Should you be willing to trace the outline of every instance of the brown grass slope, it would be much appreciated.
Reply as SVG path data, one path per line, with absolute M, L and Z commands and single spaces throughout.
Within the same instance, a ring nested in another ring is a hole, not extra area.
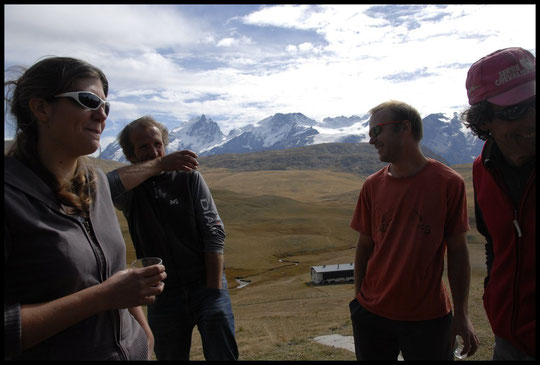
M 283 170 L 319 170 L 338 171 L 363 175 L 368 175 L 380 169 L 385 164 L 379 161 L 376 149 L 367 143 L 327 143 L 288 149 L 238 154 L 226 154 L 201 157 L 200 161 L 203 166 L 210 168 L 225 168 L 237 171 Z M 427 148 L 422 146 L 423 151 L 425 155 L 447 164 L 444 159 Z
M 357 234 L 348 226 L 363 179 L 355 174 L 333 173 L 326 171 L 275 171 L 241 172 L 203 168 L 203 174 L 212 190 L 227 230 L 226 257 L 227 270 L 238 328 L 238 339 L 243 360 L 321 360 L 328 359 L 353 360 L 355 355 L 344 350 L 330 349 L 311 341 L 316 336 L 334 333 L 351 336 L 352 332 L 347 305 L 353 294 L 352 284 L 317 287 L 310 285 L 310 266 L 315 265 L 352 262 Z M 464 177 L 467 185 L 468 203 L 472 230 L 468 233 L 472 270 L 469 311 L 481 342 L 481 348 L 471 360 L 486 360 L 490 358 L 492 347 L 492 335 L 482 307 L 482 284 L 485 271 L 483 246 L 481 238 L 475 229 L 474 222 L 470 164 L 456 168 Z M 240 289 L 233 289 L 236 285 L 233 279 L 238 276 L 248 278 L 252 284 Z M 278 262 L 279 257 L 299 263 Z M 195 352 L 194 359 L 202 359 L 201 352 Z M 333 194 L 336 200 L 329 198 Z

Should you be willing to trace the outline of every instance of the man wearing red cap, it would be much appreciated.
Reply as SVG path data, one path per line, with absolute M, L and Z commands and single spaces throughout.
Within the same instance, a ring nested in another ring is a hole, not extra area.
M 521 48 L 506 48 L 487 55 L 472 65 L 468 72 L 466 84 L 470 108 L 463 113 L 464 124 L 476 135 L 485 142 L 482 153 L 473 163 L 473 178 L 477 229 L 486 238 L 487 274 L 485 281 L 484 306 L 495 337 L 494 360 L 534 360 L 536 356 L 536 171 L 536 59 L 530 52 Z

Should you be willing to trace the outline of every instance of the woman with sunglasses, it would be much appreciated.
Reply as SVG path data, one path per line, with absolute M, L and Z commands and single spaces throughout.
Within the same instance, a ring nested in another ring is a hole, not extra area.
M 485 142 L 482 152 L 473 163 L 473 180 L 477 229 L 486 238 L 487 276 L 484 284 L 485 290 L 483 297 L 484 307 L 495 337 L 493 360 L 535 360 L 536 354 L 536 149 L 536 59 L 530 52 L 522 48 L 513 47 L 496 51 L 475 62 L 468 71 L 466 83 L 470 107 L 462 116 L 465 124 L 472 132 Z
M 153 348 L 153 337 L 140 305 L 152 303 L 163 290 L 164 266 L 158 265 L 136 270 L 125 270 L 125 245 L 112 203 L 107 180 L 102 171 L 91 166 L 85 156 L 97 150 L 109 109 L 109 103 L 105 101 L 109 83 L 101 70 L 83 61 L 70 58 L 47 58 L 29 68 L 15 81 L 7 81 L 8 93 L 6 97 L 16 122 L 16 138 L 5 159 L 4 318 L 5 358 L 22 360 L 147 360 Z

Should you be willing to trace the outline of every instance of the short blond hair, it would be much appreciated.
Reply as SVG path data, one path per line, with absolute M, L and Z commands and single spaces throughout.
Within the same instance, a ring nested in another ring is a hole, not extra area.
M 368 111 L 371 115 L 384 109 L 387 109 L 391 111 L 393 119 L 397 121 L 409 120 L 411 124 L 411 130 L 413 138 L 417 141 L 420 141 L 423 137 L 423 126 L 421 117 L 418 111 L 413 107 L 407 103 L 395 100 L 391 100 L 380 104 Z

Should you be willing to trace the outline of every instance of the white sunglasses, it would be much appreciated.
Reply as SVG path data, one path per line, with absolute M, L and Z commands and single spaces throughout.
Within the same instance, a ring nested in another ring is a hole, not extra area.
M 110 111 L 110 103 L 101 99 L 100 97 L 91 92 L 87 91 L 75 91 L 71 92 L 67 92 L 60 94 L 54 96 L 57 97 L 69 97 L 76 101 L 85 108 L 92 110 L 96 110 L 100 108 L 100 107 L 104 105 L 104 110 L 106 115 L 108 116 Z

